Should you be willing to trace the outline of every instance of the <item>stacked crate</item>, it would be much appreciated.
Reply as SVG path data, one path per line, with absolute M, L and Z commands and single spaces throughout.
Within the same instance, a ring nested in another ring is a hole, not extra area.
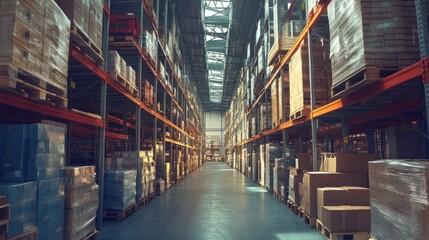
M 332 87 L 332 97 L 344 96 L 383 77 L 420 60 L 415 5 L 413 0 L 383 0 L 379 1 L 371 0 L 355 0 L 349 1 L 333 0 L 328 7 L 328 13 L 331 38 L 331 53 L 333 82 Z
M 137 174 L 136 170 L 110 170 L 105 173 L 105 187 L 103 199 L 104 204 L 103 206 L 105 210 L 113 210 L 124 211 L 131 206 L 135 205 L 136 201 L 136 182 Z
M 90 235 L 95 231 L 95 217 L 96 219 L 99 200 L 99 195 L 98 186 L 96 183 L 96 175 L 94 166 L 85 166 L 81 167 L 68 167 L 64 168 L 65 176 L 65 209 L 64 232 L 64 240 L 73 239 L 83 239 Z
M 311 106 L 310 102 L 311 98 L 309 71 L 308 40 L 304 40 L 297 52 L 293 55 L 289 64 L 290 92 L 290 118 L 295 119 L 303 116 L 311 110 Z M 323 41 L 313 41 L 313 53 L 314 85 L 316 107 L 328 103 L 329 97 L 329 87 L 331 83 L 331 73 L 329 55 L 329 45 Z
M 23 92 L 29 97 L 33 99 L 51 102 L 59 107 L 67 107 L 67 85 L 68 65 L 70 22 L 61 10 L 53 0 L 42 1 L 5 0 L 1 2 L 0 9 L 0 43 L 0 88 L 6 89 L 18 92 Z

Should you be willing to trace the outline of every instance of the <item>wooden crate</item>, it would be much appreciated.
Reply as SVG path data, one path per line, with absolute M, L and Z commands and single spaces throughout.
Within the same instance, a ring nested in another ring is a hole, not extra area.
M 292 46 L 296 40 L 296 37 L 289 37 L 283 36 L 281 37 L 275 41 L 268 54 L 268 58 L 267 59 L 268 65 L 274 64 L 273 63 L 274 61 L 279 55 L 286 54 Z
M 285 121 L 288 121 L 289 117 L 290 106 L 289 101 L 289 72 L 283 72 L 283 78 L 279 78 L 275 79 L 271 86 L 272 113 L 272 119 L 273 127 L 276 127 L 282 123 L 282 118 L 284 112 L 286 117 Z M 283 80 L 283 89 L 281 86 L 281 79 Z
M 331 37 L 331 53 L 333 82 L 332 87 L 332 97 L 338 97 L 345 96 L 358 89 L 377 81 L 381 78 L 412 64 L 420 60 L 416 21 L 415 5 L 413 0 L 349 1 L 333 0 L 328 7 L 329 22 Z
M 290 89 L 290 113 L 289 115 L 292 120 L 306 115 L 310 110 L 311 105 L 310 100 L 311 96 L 310 89 L 308 47 L 307 40 L 305 40 L 295 54 L 293 55 L 289 64 Z M 331 82 L 331 76 L 329 56 L 329 47 L 326 43 L 319 41 L 313 41 L 313 61 L 316 102 L 316 107 L 328 103 L 329 97 L 329 89 Z

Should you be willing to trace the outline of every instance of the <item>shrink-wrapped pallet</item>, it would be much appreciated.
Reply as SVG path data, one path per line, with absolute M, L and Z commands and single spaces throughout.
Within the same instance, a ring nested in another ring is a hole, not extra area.
M 330 51 L 332 63 L 332 75 L 333 79 L 332 90 L 332 96 L 343 96 L 355 90 L 378 80 L 382 77 L 420 60 L 415 5 L 413 0 L 352 0 L 348 1 L 334 0 L 328 5 L 328 13 L 331 38 Z
M 64 239 L 82 239 L 95 230 L 95 218 L 96 218 L 99 200 L 99 195 L 98 186 L 95 181 L 95 166 L 83 166 L 81 167 L 68 167 L 64 168 L 65 176 L 65 214 L 64 235 Z
M 1 71 L 8 76 L 2 76 L 1 86 L 16 88 L 16 78 L 34 86 L 55 93 L 66 97 L 67 89 L 68 59 L 69 50 L 70 22 L 62 11 L 53 0 L 41 1 L 5 0 L 0 3 L 0 61 L 4 67 L 8 65 L 9 71 Z M 23 79 L 19 76 L 23 73 L 28 74 L 27 78 Z
M 380 239 L 394 239 L 403 240 L 407 239 L 424 240 L 429 236 L 429 160 L 381 160 L 369 162 L 369 167 L 371 214 L 371 234 Z

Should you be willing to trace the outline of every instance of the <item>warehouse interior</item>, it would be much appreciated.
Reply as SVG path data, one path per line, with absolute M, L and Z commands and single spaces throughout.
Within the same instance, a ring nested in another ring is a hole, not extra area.
M 180 239 L 277 239 L 380 240 L 401 239 L 429 240 L 429 81 L 429 0 L 66 0 L 0 0 L 0 240 Z

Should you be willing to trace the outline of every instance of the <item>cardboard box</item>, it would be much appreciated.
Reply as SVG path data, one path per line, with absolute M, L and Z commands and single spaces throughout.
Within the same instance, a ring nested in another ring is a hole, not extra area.
M 355 186 L 368 187 L 368 175 L 364 173 L 342 173 L 320 172 L 304 172 L 304 178 L 303 183 L 308 191 L 304 198 L 304 204 L 305 206 L 304 211 L 312 217 L 317 217 L 317 189 L 325 187 L 337 187 L 346 185 L 347 186 Z
M 322 210 L 324 206 L 339 206 L 343 205 L 360 206 L 370 206 L 370 202 L 369 189 L 361 187 L 329 187 L 325 188 L 318 188 L 317 191 L 318 218 L 319 220 L 323 219 L 323 212 Z
M 355 173 L 362 172 L 368 172 L 368 162 L 379 159 L 379 157 L 375 154 L 364 154 L 356 153 L 339 152 L 335 153 L 322 153 L 322 158 L 321 171 L 334 172 L 352 173 L 357 172 Z
M 307 153 L 296 153 L 296 157 L 295 167 L 298 169 L 308 170 L 311 171 L 312 169 L 312 160 L 309 154 Z
M 325 227 L 332 233 L 355 232 L 371 232 L 371 210 L 369 206 L 327 206 L 323 208 L 323 217 L 322 222 Z

